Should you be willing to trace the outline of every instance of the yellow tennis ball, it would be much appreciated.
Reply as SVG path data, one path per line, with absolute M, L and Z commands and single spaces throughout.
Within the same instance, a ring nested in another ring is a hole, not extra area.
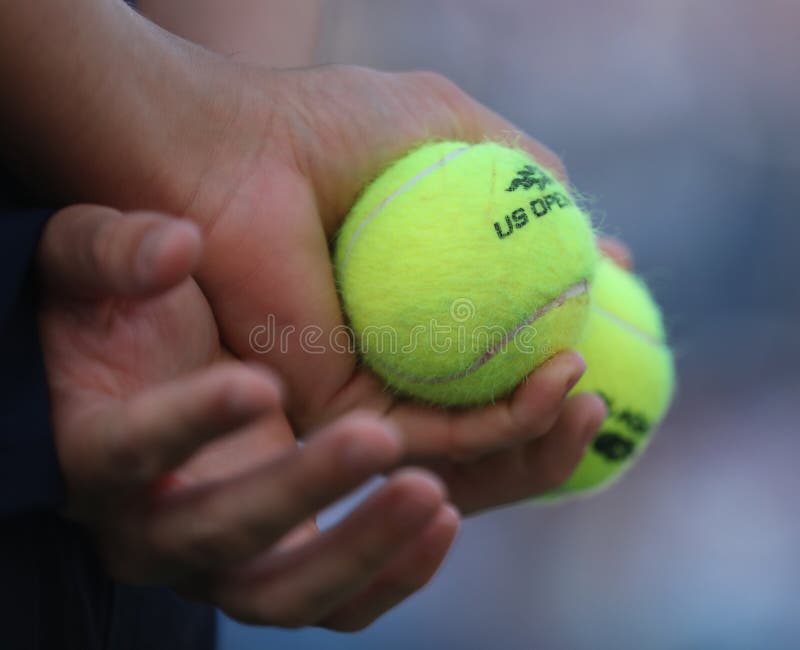
M 592 491 L 606 486 L 621 476 L 638 458 L 648 444 L 654 430 L 666 413 L 672 398 L 674 383 L 674 367 L 672 354 L 667 344 L 660 311 L 643 282 L 607 259 L 602 259 L 598 265 L 593 285 L 590 317 L 583 337 L 576 347 L 587 361 L 587 370 L 572 392 L 596 392 L 607 402 L 608 415 L 581 462 L 568 480 L 553 492 L 552 496 L 564 496 L 572 493 Z
M 395 391 L 432 403 L 458 405 L 486 403 L 505 396 L 537 366 L 558 351 L 574 345 L 588 317 L 588 287 L 597 260 L 590 221 L 560 182 L 526 153 L 494 143 L 443 142 L 424 145 L 397 161 L 367 187 L 352 208 L 337 236 L 334 261 L 338 287 L 360 357 Z

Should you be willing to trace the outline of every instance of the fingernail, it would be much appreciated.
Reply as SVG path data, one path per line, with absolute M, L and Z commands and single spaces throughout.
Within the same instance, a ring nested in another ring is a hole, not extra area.
M 605 421 L 609 414 L 607 402 L 602 397 L 598 395 L 597 398 L 603 408 L 602 414 L 588 418 L 588 419 L 584 426 L 584 430 L 582 433 L 582 438 L 586 446 L 590 445 L 594 440 L 602 428 Z
M 361 472 L 368 471 L 375 471 L 389 463 L 399 455 L 402 449 L 401 438 L 394 428 L 390 426 L 375 427 L 366 441 L 360 437 L 349 442 L 344 450 L 343 457 L 344 462 L 353 470 Z
M 584 447 L 588 447 L 592 443 L 599 432 L 602 425 L 602 423 L 595 423 L 591 417 L 584 425 L 581 434 L 581 440 Z
M 585 372 L 587 367 L 585 360 L 579 352 L 573 352 L 577 360 L 577 364 L 573 364 L 573 369 L 567 378 L 564 391 L 565 396 L 571 391 L 579 381 Z
M 456 506 L 451 503 L 445 503 L 444 510 L 450 518 L 454 519 L 459 524 L 461 520 L 461 512 Z
M 263 377 L 269 380 L 273 387 L 277 390 L 279 403 L 284 404 L 286 400 L 286 388 L 282 379 L 272 370 L 261 362 L 255 361 L 246 361 L 245 365 L 254 372 Z
M 142 279 L 146 279 L 150 277 L 162 251 L 163 244 L 170 230 L 168 226 L 160 225 L 149 230 L 140 243 L 136 259 L 136 266 L 138 274 Z
M 275 395 L 270 389 L 265 389 L 264 385 L 256 385 L 250 383 L 238 386 L 230 394 L 228 398 L 228 407 L 232 413 L 244 415 L 265 415 L 274 407 Z
M 441 501 L 445 496 L 445 490 L 440 481 L 428 476 L 419 476 L 429 484 L 427 494 L 404 495 L 400 501 L 396 503 L 393 515 L 393 524 L 398 531 L 414 528 L 431 519 L 440 506 Z

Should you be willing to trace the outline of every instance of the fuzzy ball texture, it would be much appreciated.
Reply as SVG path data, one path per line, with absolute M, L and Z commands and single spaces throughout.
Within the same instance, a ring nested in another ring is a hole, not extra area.
M 489 403 L 508 394 L 536 367 L 559 350 L 573 346 L 582 332 L 589 312 L 587 285 L 591 282 L 597 258 L 590 221 L 564 186 L 525 152 L 493 143 L 438 142 L 422 146 L 394 163 L 364 190 L 344 222 L 337 239 L 334 260 L 339 292 L 362 359 L 396 392 L 446 406 Z
M 588 369 L 572 392 L 594 392 L 600 394 L 607 403 L 609 414 L 578 467 L 565 484 L 552 493 L 553 497 L 590 492 L 605 487 L 618 478 L 635 462 L 648 444 L 654 430 L 666 413 L 672 398 L 674 385 L 673 356 L 667 344 L 660 311 L 643 282 L 605 258 L 598 265 L 591 293 L 592 299 L 590 316 L 583 338 L 575 348 L 584 355 Z

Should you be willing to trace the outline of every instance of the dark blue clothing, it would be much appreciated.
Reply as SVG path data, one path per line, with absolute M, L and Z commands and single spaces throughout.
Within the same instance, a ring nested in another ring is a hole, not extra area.
M 36 283 L 30 265 L 41 230 L 50 213 L 46 211 L 12 210 L 0 212 L 0 358 L 2 362 L 0 380 L 0 501 L 0 517 L 33 510 L 53 509 L 61 503 L 63 488 L 52 440 L 48 418 L 47 390 L 38 342 L 36 322 Z
M 45 374 L 38 342 L 36 317 L 37 297 L 33 258 L 43 225 L 54 210 L 34 210 L 20 206 L 33 205 L 31 198 L 17 197 L 13 181 L 0 173 L 0 436 L 0 650 L 211 650 L 215 644 L 215 622 L 213 609 L 184 601 L 164 587 L 133 587 L 116 584 L 105 574 L 84 529 L 59 517 L 58 508 L 64 501 L 64 487 L 56 456 L 50 424 Z
M 103 572 L 86 533 L 81 528 L 49 513 L 16 516 L 0 524 L 0 649 L 10 650 L 211 650 L 215 645 L 215 620 L 212 608 L 183 601 L 166 587 L 134 587 L 115 583 Z

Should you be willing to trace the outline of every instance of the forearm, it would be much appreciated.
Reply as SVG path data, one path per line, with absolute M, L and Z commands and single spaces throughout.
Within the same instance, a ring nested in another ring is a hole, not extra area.
M 299 2 L 288 2 L 284 0 L 138 0 L 137 7 L 144 15 L 171 32 L 226 56 L 275 68 L 307 66 L 313 64 L 320 19 L 320 0 L 303 0 Z
M 157 195 L 178 190 L 159 185 L 170 165 L 187 163 L 181 156 L 192 143 L 175 141 L 178 128 L 190 115 L 195 121 L 203 111 L 213 112 L 213 90 L 203 86 L 211 76 L 198 74 L 213 56 L 163 31 L 128 8 L 121 0 L 38 0 L 34 2 L 0 1 L 0 98 L 0 137 L 3 143 L 1 161 L 30 184 L 49 187 L 60 200 L 106 201 L 114 205 L 161 203 Z M 154 196 L 140 196 L 145 186 Z

